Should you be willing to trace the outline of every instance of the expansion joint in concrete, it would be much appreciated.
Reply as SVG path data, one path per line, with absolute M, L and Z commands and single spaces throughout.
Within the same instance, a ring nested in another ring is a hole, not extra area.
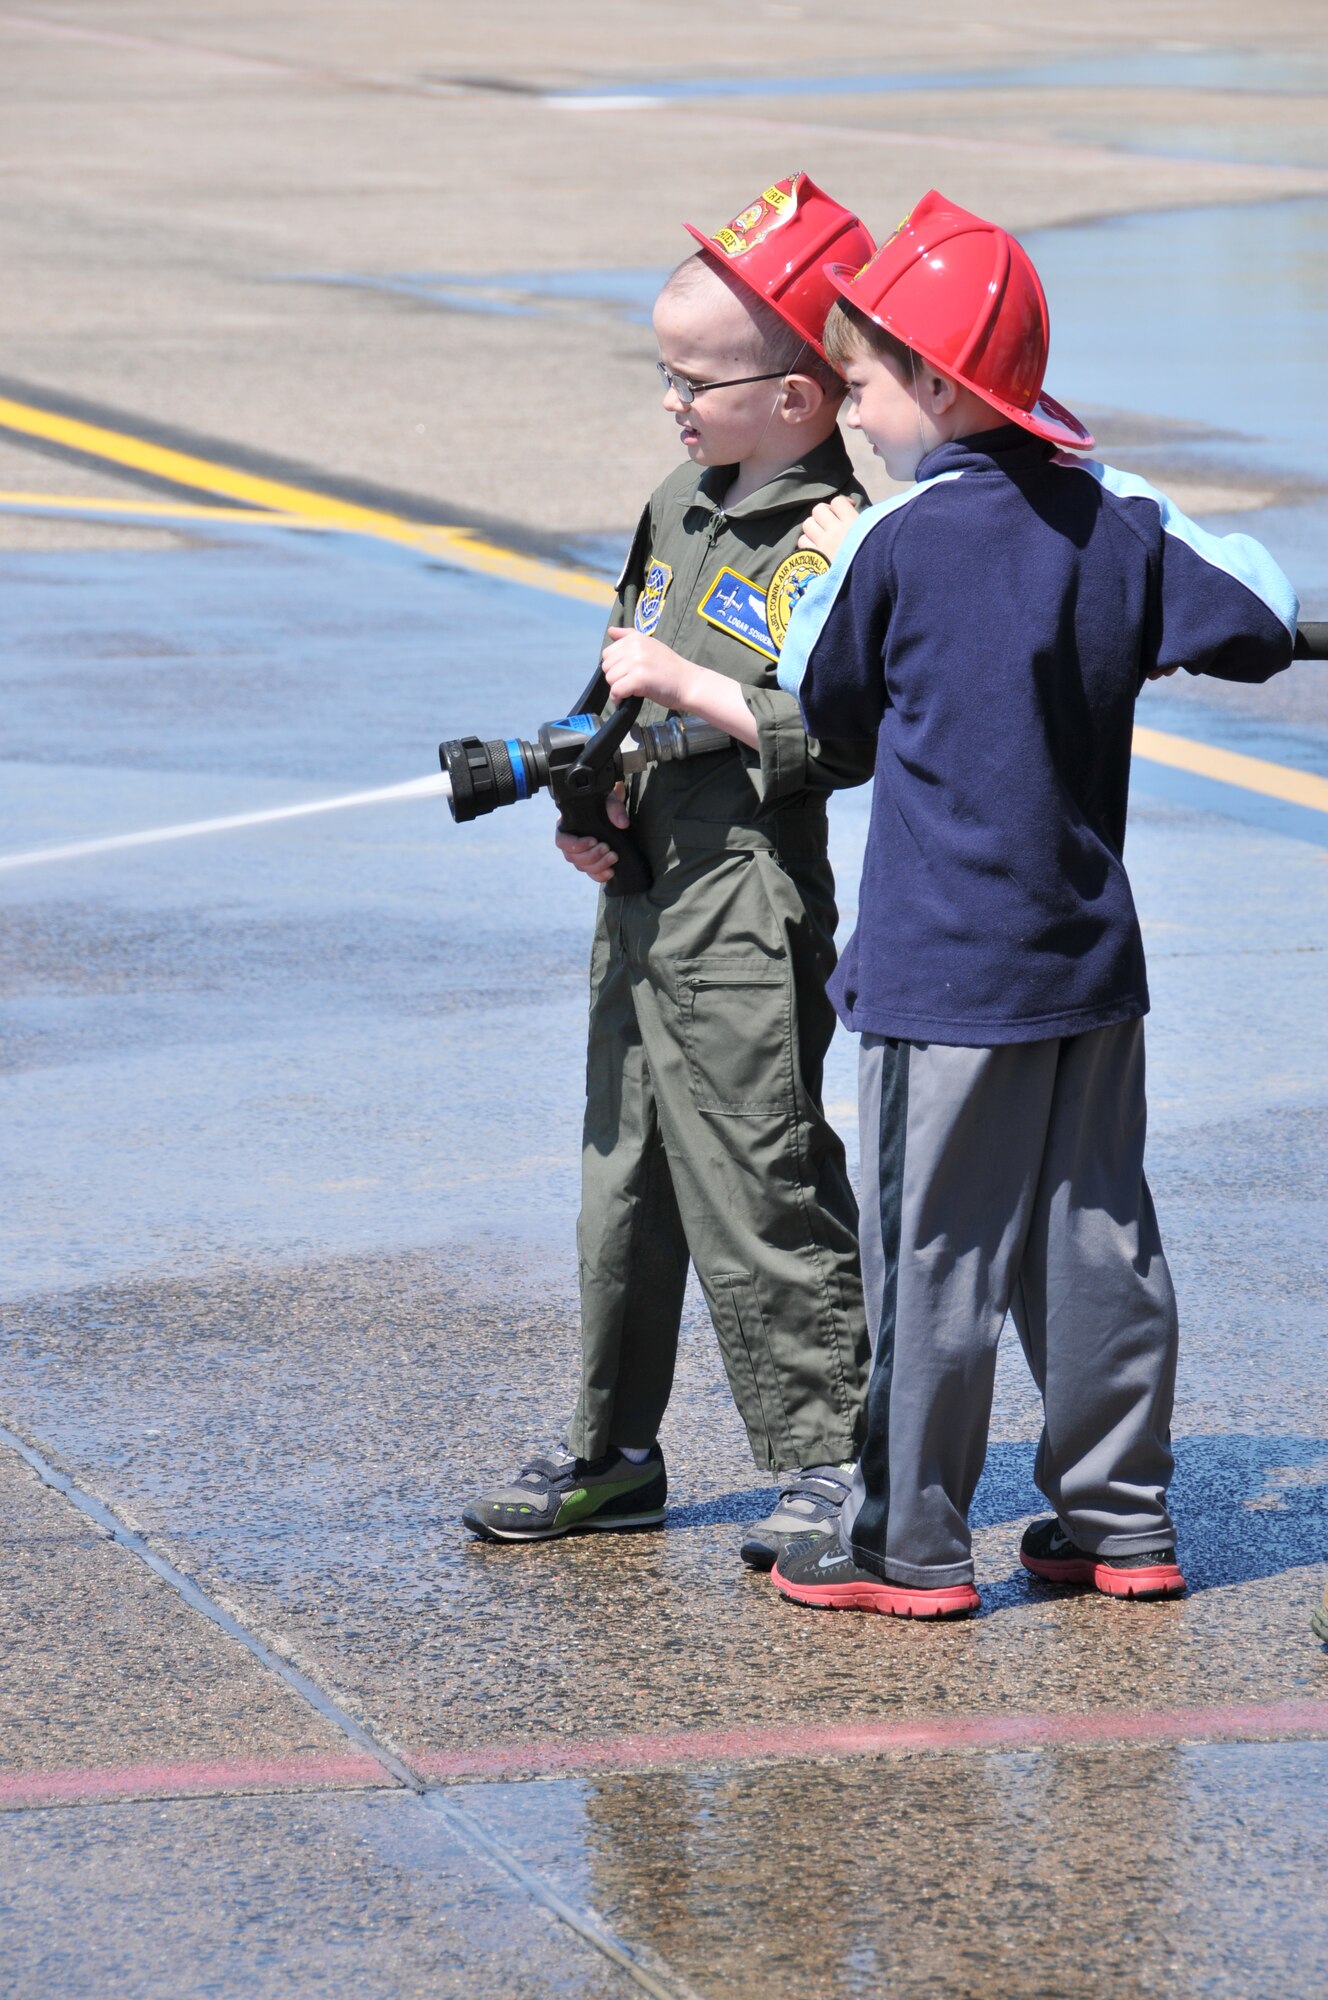
M 17 1454 L 45 1485 L 62 1495 L 97 1528 L 149 1568 L 192 1609 L 211 1621 L 380 1766 L 387 1781 L 413 1795 L 425 1809 L 442 1819 L 462 1845 L 491 1864 L 619 1970 L 639 1990 L 659 2000 L 698 2000 L 691 1989 L 672 1972 L 650 1968 L 591 1914 L 578 1909 L 485 1830 L 479 1821 L 379 1740 L 343 1706 L 289 1660 L 285 1659 L 177 1566 L 151 1548 L 143 1536 L 124 1524 L 106 1504 L 81 1488 L 29 1442 L 0 1423 L 0 1446 Z

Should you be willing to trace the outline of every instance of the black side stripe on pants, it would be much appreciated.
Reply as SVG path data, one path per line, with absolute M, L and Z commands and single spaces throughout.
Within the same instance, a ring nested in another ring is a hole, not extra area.
M 886 1039 L 882 1044 L 877 1142 L 879 1159 L 879 1225 L 884 1274 L 877 1347 L 867 1396 L 868 1438 L 859 1467 L 866 1492 L 852 1532 L 854 1555 L 864 1567 L 878 1571 L 880 1563 L 869 1550 L 885 1548 L 889 1500 L 889 1414 L 894 1356 L 908 1101 L 910 1043 Z

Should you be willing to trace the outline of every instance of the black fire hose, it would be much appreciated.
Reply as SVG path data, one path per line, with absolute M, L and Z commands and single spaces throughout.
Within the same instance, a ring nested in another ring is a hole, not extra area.
M 617 860 L 604 889 L 611 896 L 642 892 L 652 884 L 649 863 L 629 831 L 616 827 L 608 817 L 607 800 L 621 779 L 647 766 L 730 749 L 732 740 L 727 733 L 695 716 L 672 717 L 658 724 L 637 726 L 641 700 L 628 701 L 602 716 L 610 696 L 602 672 L 593 677 L 569 716 L 542 725 L 534 739 L 452 739 L 439 744 L 440 765 L 448 783 L 448 803 L 454 819 L 464 823 L 548 789 L 559 808 L 561 830 L 593 837 L 609 846 Z M 1328 621 L 1308 621 L 1298 627 L 1293 658 L 1328 661 Z

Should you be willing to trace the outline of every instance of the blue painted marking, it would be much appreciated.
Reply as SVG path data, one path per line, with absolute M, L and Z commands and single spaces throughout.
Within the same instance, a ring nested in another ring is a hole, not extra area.
M 636 100 L 676 101 L 689 99 L 872 96 L 959 90 L 997 90 L 1078 87 L 1155 89 L 1312 95 L 1328 86 L 1328 62 L 1297 50 L 1294 56 L 1267 50 L 1170 52 L 1152 50 L 1034 65 L 933 71 L 849 72 L 836 75 L 711 75 L 699 77 L 615 80 L 573 90 L 548 92 L 544 101 L 555 103 L 626 97 Z
M 588 737 L 594 735 L 600 726 L 600 718 L 587 714 L 579 714 L 574 716 L 559 718 L 548 726 L 579 732 Z
M 1293 840 L 1328 850 L 1328 816 L 1320 812 L 1259 794 L 1203 776 L 1153 762 L 1139 755 L 1132 761 L 1131 798 L 1148 797 L 1159 798 L 1201 813 L 1217 815 Z

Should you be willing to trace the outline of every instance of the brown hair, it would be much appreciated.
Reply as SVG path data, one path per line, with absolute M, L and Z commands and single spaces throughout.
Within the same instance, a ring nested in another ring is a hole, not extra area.
M 885 360 L 907 381 L 931 366 L 904 343 L 884 329 L 848 301 L 839 299 L 831 309 L 826 322 L 824 342 L 830 361 L 842 370 L 854 357 L 866 352 Z

